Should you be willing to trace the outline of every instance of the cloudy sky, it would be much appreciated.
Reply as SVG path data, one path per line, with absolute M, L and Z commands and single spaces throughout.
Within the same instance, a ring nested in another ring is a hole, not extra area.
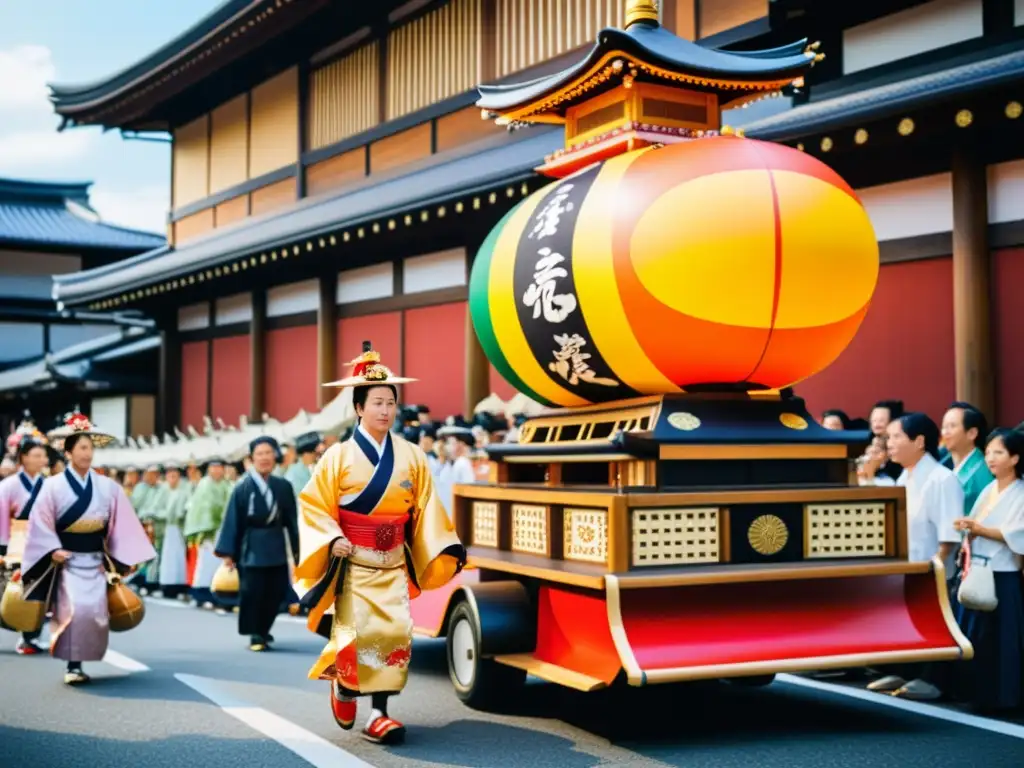
M 170 187 L 170 146 L 151 142 L 122 140 L 118 131 L 104 133 L 98 128 L 76 128 L 57 133 L 58 122 L 48 98 L 47 83 L 75 84 L 95 82 L 126 68 L 189 27 L 219 4 L 222 0 L 33 0 L 29 2 L 0 1 L 0 177 L 40 180 L 93 181 L 92 202 L 103 218 L 109 222 L 164 234 Z

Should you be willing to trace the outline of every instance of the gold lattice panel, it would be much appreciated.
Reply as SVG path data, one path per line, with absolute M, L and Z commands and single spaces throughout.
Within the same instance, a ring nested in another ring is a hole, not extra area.
M 720 560 L 719 541 L 719 528 L 720 512 L 718 508 L 690 508 L 686 509 L 633 509 L 632 514 L 632 563 L 635 567 L 680 564 L 714 563 Z
M 548 514 L 547 507 L 538 505 L 520 504 L 513 504 L 511 508 L 512 514 L 512 551 L 542 555 L 549 555 Z
M 886 505 L 881 503 L 808 504 L 805 508 L 806 521 L 805 558 L 828 558 L 877 557 L 886 555 Z
M 564 513 L 564 559 L 606 564 L 608 555 L 608 510 L 565 508 Z
M 475 501 L 472 506 L 472 541 L 475 546 L 498 547 L 498 504 L 495 502 Z

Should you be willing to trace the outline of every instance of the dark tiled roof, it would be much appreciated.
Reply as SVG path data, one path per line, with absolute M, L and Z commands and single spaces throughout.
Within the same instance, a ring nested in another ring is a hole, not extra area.
M 815 63 L 815 53 L 805 51 L 806 39 L 772 50 L 735 52 L 708 48 L 679 37 L 659 25 L 634 23 L 626 29 L 608 28 L 601 31 L 596 44 L 576 63 L 561 72 L 522 83 L 479 86 L 481 97 L 477 104 L 483 109 L 499 112 L 523 106 L 559 90 L 588 72 L 611 51 L 618 51 L 674 73 L 682 73 L 695 77 L 729 81 L 764 82 L 795 79 L 805 74 Z M 735 99 L 756 89 L 742 86 L 722 90 L 722 102 Z M 719 91 L 715 86 L 707 86 L 710 90 Z
M 141 329 L 130 329 L 124 332 L 112 334 L 77 344 L 14 368 L 0 372 L 0 392 L 22 392 L 56 381 L 75 384 L 89 383 L 91 389 L 107 389 L 116 387 L 123 379 L 97 367 L 97 363 L 134 355 L 160 347 L 160 337 Z
M 810 134 L 849 126 L 851 122 L 882 118 L 888 115 L 937 104 L 961 94 L 1004 85 L 1024 79 L 1024 49 L 1006 53 L 966 63 L 879 86 L 866 88 L 843 95 L 800 106 L 784 113 L 753 122 L 743 127 L 748 136 L 766 140 L 783 141 L 796 139 Z
M 522 132 L 523 136 L 510 141 L 504 135 L 495 137 L 493 144 L 481 149 L 477 144 L 454 157 L 438 158 L 415 171 L 366 185 L 327 198 L 310 198 L 292 208 L 211 233 L 176 249 L 162 248 L 132 257 L 118 263 L 55 278 L 55 298 L 68 305 L 83 303 L 218 265 L 236 258 L 351 226 L 402 213 L 413 208 L 535 177 L 534 168 L 543 161 L 544 156 L 563 146 L 563 129 L 544 127 Z
M 11 246 L 55 246 L 76 248 L 133 251 L 138 252 L 158 247 L 166 241 L 159 235 L 115 226 L 101 222 L 89 205 L 88 190 L 90 183 L 50 183 L 0 179 L 0 244 Z

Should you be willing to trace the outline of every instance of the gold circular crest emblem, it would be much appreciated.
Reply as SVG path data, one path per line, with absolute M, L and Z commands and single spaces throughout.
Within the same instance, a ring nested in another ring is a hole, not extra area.
M 766 514 L 758 517 L 752 522 L 748 530 L 748 540 L 753 549 L 760 554 L 767 556 L 774 555 L 783 549 L 788 541 L 789 532 L 783 520 L 774 515 Z
M 779 419 L 782 425 L 788 428 L 796 430 L 802 430 L 807 429 L 808 423 L 805 419 L 798 415 L 790 413 L 784 413 L 779 416 Z
M 684 431 L 693 431 L 701 426 L 701 422 L 699 418 L 692 414 L 687 412 L 677 412 L 672 414 L 668 418 L 668 423 L 675 428 Z

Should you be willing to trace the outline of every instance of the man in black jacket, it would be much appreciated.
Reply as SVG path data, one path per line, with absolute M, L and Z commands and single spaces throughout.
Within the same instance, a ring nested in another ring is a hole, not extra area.
M 239 634 L 250 636 L 250 650 L 258 652 L 267 650 L 272 639 L 270 631 L 289 587 L 289 557 L 298 558 L 299 538 L 295 495 L 288 481 L 272 474 L 281 454 L 277 441 L 268 436 L 260 436 L 250 443 L 251 467 L 234 488 L 225 512 L 215 551 L 230 568 L 239 568 Z

